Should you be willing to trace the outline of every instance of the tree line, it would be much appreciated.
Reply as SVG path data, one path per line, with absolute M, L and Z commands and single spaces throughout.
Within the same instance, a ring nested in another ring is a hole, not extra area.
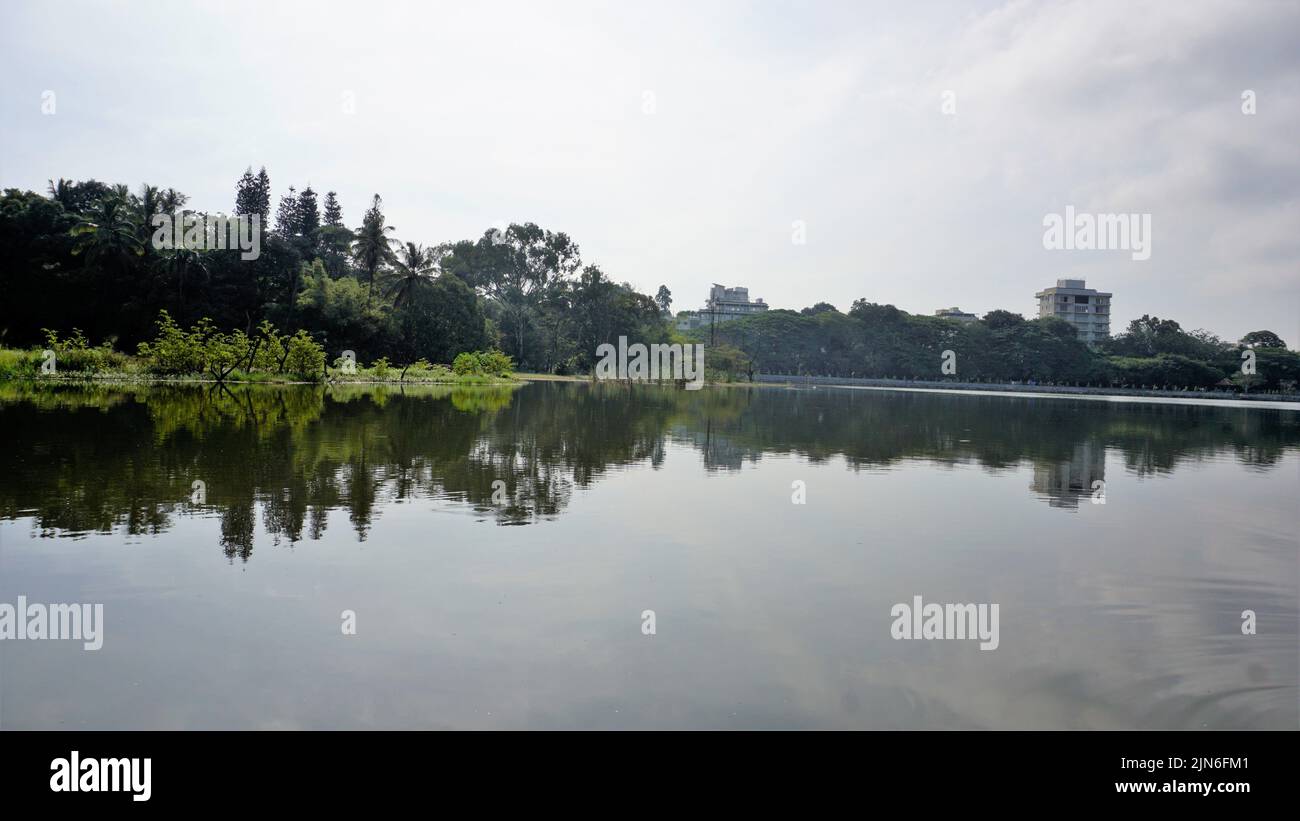
M 1300 380 L 1300 354 L 1290 350 L 1278 335 L 1268 330 L 1253 331 L 1235 343 L 1226 341 L 1205 330 L 1185 331 L 1177 321 L 1146 315 L 1132 321 L 1124 332 L 1093 347 L 1079 340 L 1072 324 L 1054 317 L 1030 319 L 1004 310 L 995 310 L 972 322 L 909 314 L 893 306 L 857 300 L 847 314 L 824 302 L 797 312 L 779 308 L 696 332 L 704 341 L 713 338 L 713 369 L 738 375 L 750 372 L 850 377 L 1001 382 L 1034 382 L 1072 385 L 1241 390 L 1294 391 Z M 945 371 L 945 358 L 953 364 Z
M 500 348 L 520 369 L 559 373 L 586 372 L 598 345 L 619 336 L 665 342 L 671 334 L 658 302 L 610 278 L 596 265 L 583 261 L 579 247 L 568 235 L 527 222 L 485 232 L 480 238 L 432 244 L 398 240 L 376 193 L 357 227 L 347 227 L 337 193 L 290 187 L 279 199 L 272 223 L 271 182 L 266 170 L 247 170 L 236 184 L 233 215 L 260 219 L 260 256 L 242 260 L 238 249 L 160 248 L 152 241 L 155 216 L 189 213 L 187 196 L 177 189 L 58 179 L 45 194 L 8 188 L 0 199 L 0 286 L 7 296 L 0 309 L 0 347 L 40 346 L 52 331 L 66 338 L 75 334 L 129 353 L 154 338 L 162 311 L 182 328 L 202 324 L 254 338 L 265 322 L 293 334 L 303 330 L 333 359 L 348 349 L 361 361 L 452 363 L 459 353 Z
M 336 192 L 288 187 L 273 212 L 269 173 L 248 168 L 236 183 L 233 215 L 260 218 L 261 254 L 244 260 L 239 249 L 159 248 L 151 241 L 155 216 L 187 213 L 188 197 L 177 189 L 58 179 L 43 194 L 7 188 L 0 199 L 0 347 L 39 346 L 53 334 L 129 352 L 156 338 L 162 313 L 179 327 L 210 327 L 258 342 L 258 328 L 272 327 L 322 348 L 327 363 L 352 350 L 360 363 L 452 363 L 460 353 L 500 349 L 519 370 L 563 374 L 589 374 L 599 345 L 622 337 L 646 343 L 684 341 L 671 322 L 671 293 L 662 285 L 653 297 L 608 277 L 599 266 L 585 261 L 574 239 L 529 222 L 485 231 L 481 237 L 431 244 L 398 240 L 376 193 L 356 227 L 348 227 Z M 695 333 L 707 346 L 711 377 L 747 378 L 752 372 L 987 381 L 1293 391 L 1300 380 L 1300 357 L 1271 331 L 1256 331 L 1233 343 L 1202 330 L 1186 331 L 1176 321 L 1143 315 L 1119 335 L 1093 348 L 1079 341 L 1072 326 L 1056 318 L 1030 319 L 999 309 L 972 323 L 922 316 L 859 299 L 846 314 L 824 301 L 798 312 L 778 308 Z M 940 370 L 945 350 L 956 353 L 953 373 Z

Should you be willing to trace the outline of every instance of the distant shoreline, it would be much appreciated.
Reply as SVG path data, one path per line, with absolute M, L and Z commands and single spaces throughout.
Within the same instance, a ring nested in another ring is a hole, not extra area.
M 1271 406 L 1289 410 L 1300 410 L 1300 394 L 1234 394 L 1217 391 L 1186 391 L 1045 385 L 951 382 L 757 374 L 753 382 L 707 382 L 712 387 L 832 388 L 1055 398 L 1065 397 L 1109 401 L 1165 400 L 1180 403 L 1228 407 Z M 292 385 L 447 386 L 458 387 L 516 385 L 529 382 L 592 382 L 591 376 L 517 373 L 511 379 L 472 377 L 451 380 L 413 379 L 331 379 L 314 381 L 228 378 L 220 381 L 206 376 L 168 377 L 139 374 L 85 374 L 38 377 L 12 377 L 6 381 L 53 384 L 146 385 L 167 384 Z
M 1045 385 L 952 382 L 804 376 L 757 374 L 754 384 L 796 387 L 807 386 L 887 390 L 910 390 L 936 392 L 1029 395 L 1121 400 L 1159 399 L 1176 400 L 1191 403 L 1233 406 L 1263 402 L 1286 403 L 1300 410 L 1300 394 L 1238 394 L 1216 391 L 1190 391 Z
M 1136 401 L 1151 399 L 1219 406 L 1258 406 L 1262 403 L 1273 403 L 1286 409 L 1300 410 L 1300 394 L 1235 394 L 1217 391 L 1187 391 L 1066 386 L 926 381 L 757 374 L 754 382 L 707 382 L 710 387 L 784 387 L 796 389 L 806 387 L 910 391 L 940 393 L 966 393 L 1031 397 L 1068 397 L 1086 399 L 1120 401 Z M 520 381 L 591 382 L 591 376 L 534 374 L 515 374 Z

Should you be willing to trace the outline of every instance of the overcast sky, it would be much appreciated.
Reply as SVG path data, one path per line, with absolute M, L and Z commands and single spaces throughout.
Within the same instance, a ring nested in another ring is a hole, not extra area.
M 525 220 L 568 233 L 609 276 L 649 292 L 666 283 L 678 309 L 699 307 L 711 282 L 745 286 L 775 307 L 799 308 L 826 300 L 844 310 L 861 297 L 921 314 L 950 305 L 981 314 L 996 307 L 1033 315 L 1035 291 L 1067 275 L 1114 294 L 1113 330 L 1148 312 L 1232 338 L 1265 327 L 1300 345 L 1300 2 L 1135 2 L 649 3 L 305 3 L 4 2 L 0 4 L 0 186 L 43 190 L 56 177 L 176 186 L 201 210 L 229 210 L 244 167 L 266 165 L 276 201 L 289 185 L 337 191 L 352 226 L 373 192 L 381 193 L 399 239 L 430 243 L 480 236 L 490 226 Z M 1130 252 L 1045 250 L 1043 218 L 1068 206 L 1088 213 L 1149 213 L 1153 230 L 1150 259 L 1136 262 Z M 1256 114 L 1242 113 L 1244 91 L 1254 92 Z M 55 114 L 41 113 L 46 90 L 55 92 Z M 796 220 L 805 225 L 806 243 L 796 243 Z

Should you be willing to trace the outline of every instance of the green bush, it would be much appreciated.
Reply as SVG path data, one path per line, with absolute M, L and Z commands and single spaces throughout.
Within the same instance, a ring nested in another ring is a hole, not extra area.
M 510 357 L 498 350 L 493 349 L 486 352 L 465 352 L 458 354 L 453 362 L 452 369 L 453 373 L 458 376 L 484 376 L 507 377 L 513 375 L 513 363 Z
M 46 338 L 46 350 L 53 351 L 56 372 L 93 374 L 116 368 L 124 368 L 129 360 L 123 355 L 112 350 L 111 343 L 106 341 L 98 347 L 91 347 L 82 332 L 74 327 L 71 337 L 63 340 L 59 339 L 57 332 L 49 329 L 42 329 Z M 40 370 L 39 366 L 45 359 L 43 352 L 38 355 L 36 373 Z
M 270 321 L 265 320 L 258 326 L 258 336 L 254 344 L 256 348 L 253 358 L 252 368 L 270 373 L 282 373 L 285 365 L 288 351 L 286 336 L 279 333 Z
M 166 310 L 161 310 L 157 323 L 158 333 L 153 342 L 141 342 L 138 346 L 138 356 L 145 361 L 146 368 L 154 373 L 165 375 L 181 375 L 202 373 L 206 370 L 205 338 L 216 330 L 209 319 L 203 319 L 188 332 L 177 325 Z
M 492 349 L 479 355 L 480 362 L 486 375 L 502 377 L 510 377 L 513 373 L 514 369 L 511 357 L 497 349 Z
M 325 350 L 304 330 L 299 330 L 294 336 L 288 339 L 284 371 L 300 377 L 315 380 L 323 375 L 326 359 Z
M 43 357 L 39 351 L 26 351 L 10 349 L 0 349 L 0 378 L 34 377 L 39 375 Z
M 453 373 L 458 376 L 473 375 L 482 373 L 482 365 L 479 354 L 471 352 L 462 352 L 455 357 L 452 366 Z
M 219 331 L 210 319 L 202 318 L 188 331 L 181 328 L 163 309 L 157 322 L 158 334 L 152 342 L 139 343 L 138 354 L 150 372 L 165 375 L 206 374 L 222 380 L 236 371 L 290 374 L 302 378 L 317 379 L 324 370 L 325 356 L 323 348 L 303 329 L 291 337 L 281 333 L 268 321 L 263 321 L 252 338 L 241 330 L 225 333 Z
M 417 381 L 452 381 L 454 375 L 452 371 L 444 365 L 438 364 L 434 365 L 429 363 L 427 359 L 422 358 L 408 366 L 406 378 Z
M 237 330 L 228 334 L 213 332 L 204 340 L 203 353 L 206 370 L 215 378 L 222 380 L 241 365 L 247 365 L 253 354 L 252 342 L 243 331 Z

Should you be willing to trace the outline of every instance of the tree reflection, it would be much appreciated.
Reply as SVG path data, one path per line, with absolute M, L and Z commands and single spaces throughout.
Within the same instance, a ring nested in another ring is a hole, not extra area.
M 852 470 L 886 468 L 905 459 L 942 465 L 977 464 L 992 472 L 1030 467 L 1031 489 L 1059 507 L 1072 508 L 1104 478 L 1108 452 L 1137 476 L 1173 472 L 1181 462 L 1225 454 L 1265 471 L 1300 443 L 1300 414 L 1282 410 L 937 394 L 735 387 L 694 392 L 626 384 L 542 383 L 518 387 L 454 388 L 443 386 L 128 386 L 9 383 L 0 385 L 0 419 L 7 438 L 0 465 L 0 516 L 31 519 L 42 536 L 80 536 L 91 532 L 164 533 L 182 516 L 216 516 L 221 548 L 231 560 L 249 561 L 259 525 L 274 543 L 321 539 L 335 510 L 345 510 L 358 539 L 365 540 L 386 505 L 432 499 L 462 506 L 500 525 L 519 525 L 557 517 L 566 509 L 576 488 L 590 487 L 609 471 L 643 463 L 658 470 L 676 445 L 696 450 L 706 471 L 728 472 L 772 454 L 794 454 L 817 463 L 841 457 Z M 204 483 L 204 495 L 194 498 L 193 481 Z

